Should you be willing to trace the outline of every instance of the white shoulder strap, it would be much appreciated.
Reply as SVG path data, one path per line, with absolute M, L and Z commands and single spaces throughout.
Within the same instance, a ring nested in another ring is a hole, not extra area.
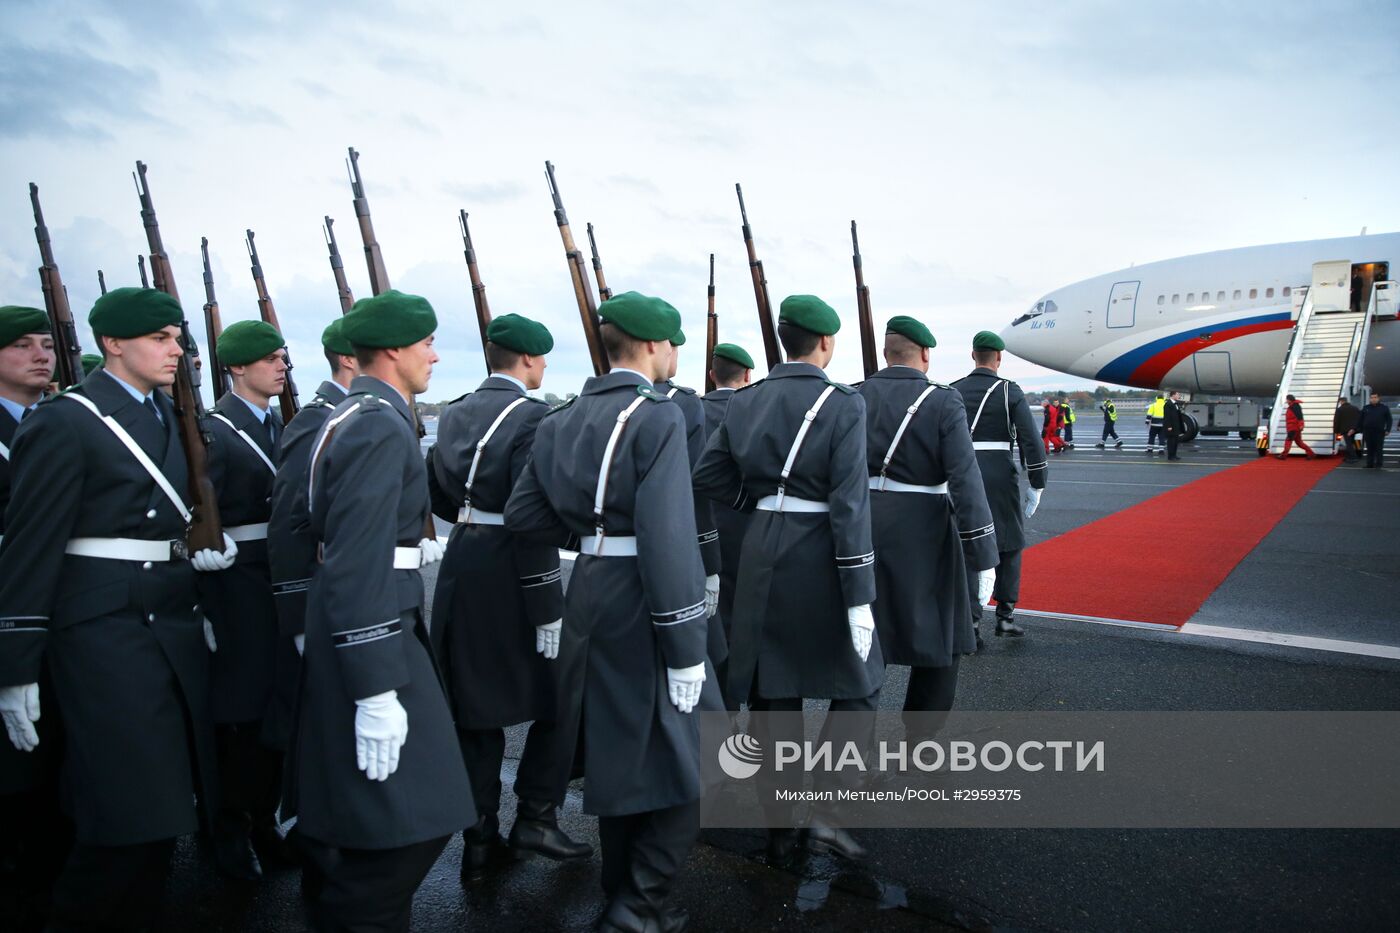
M 178 494 L 164 474 L 146 454 L 130 434 L 111 416 L 103 416 L 95 404 L 84 396 L 74 393 L 59 396 L 79 403 L 86 408 L 104 424 L 131 453 L 138 462 L 148 473 L 176 508 L 186 523 L 191 522 L 192 514 L 186 506 L 182 497 Z
M 363 397 L 356 405 L 349 408 L 345 412 L 329 421 L 320 435 L 309 459 L 308 474 L 308 503 L 313 499 L 315 472 L 319 457 L 338 425 L 364 405 Z M 391 405 L 387 400 L 378 399 L 383 405 Z
M 913 418 L 926 398 L 935 391 L 937 385 L 929 385 L 908 408 L 887 450 L 883 460 L 881 471 L 881 479 L 883 479 L 902 439 Z
M 594 514 L 596 536 L 600 545 L 604 534 L 604 503 L 611 464 L 614 458 L 619 440 L 627 422 L 636 409 L 647 399 L 640 395 L 618 415 L 615 424 L 605 448 L 600 468 L 595 497 Z
M 513 410 L 528 401 L 527 396 L 520 396 L 504 408 L 490 425 L 485 433 L 477 443 L 473 457 L 465 483 L 465 504 L 469 515 L 471 508 L 471 493 L 484 449 L 498 429 Z
M 668 398 L 672 398 L 676 395 L 679 390 L 679 387 L 672 387 L 666 394 Z
M 2 443 L 0 443 L 0 456 L 8 462 L 10 459 L 10 452 L 8 447 Z
M 986 404 L 990 397 L 998 387 L 1005 384 L 1003 380 L 997 380 L 989 387 L 980 403 L 972 421 L 969 427 L 970 434 L 974 434 L 981 417 Z
M 818 397 L 811 408 L 805 413 L 803 422 L 800 426 L 788 454 L 780 475 L 780 480 L 776 494 L 778 511 L 781 511 L 782 503 L 785 493 L 786 482 L 791 472 L 801 448 L 815 418 L 827 399 L 836 391 L 836 386 L 828 385 Z
M 226 424 L 260 457 L 271 472 L 276 473 L 276 466 L 251 436 L 241 429 L 234 425 L 232 421 L 221 413 L 215 412 L 210 415 Z

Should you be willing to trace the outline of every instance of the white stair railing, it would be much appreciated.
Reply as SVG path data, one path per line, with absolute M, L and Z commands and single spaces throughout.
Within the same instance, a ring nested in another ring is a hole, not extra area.
M 1313 315 L 1313 303 L 1311 293 L 1305 297 L 1292 333 L 1269 422 L 1269 449 L 1271 453 L 1281 453 L 1286 435 L 1286 398 L 1296 367 L 1298 357 L 1295 353 L 1295 349 L 1300 349 L 1307 326 Z

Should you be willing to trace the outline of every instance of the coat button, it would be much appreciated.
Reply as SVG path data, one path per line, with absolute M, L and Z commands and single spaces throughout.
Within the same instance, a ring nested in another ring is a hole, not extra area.
M 151 561 L 147 561 L 143 563 L 143 569 L 148 570 L 152 569 L 153 565 Z
M 154 622 L 156 618 L 154 613 L 150 613 L 147 618 L 149 622 Z
M 146 518 L 151 519 L 155 518 L 157 513 L 155 509 L 151 509 L 146 512 Z

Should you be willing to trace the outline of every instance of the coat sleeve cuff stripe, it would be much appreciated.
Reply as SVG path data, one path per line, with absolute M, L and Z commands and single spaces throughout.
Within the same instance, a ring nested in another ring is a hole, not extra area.
M 703 600 L 690 606 L 677 610 L 665 612 L 652 612 L 651 617 L 654 624 L 661 625 L 668 625 L 687 620 L 704 612 L 705 604 Z
M 333 642 L 336 648 L 352 647 L 399 634 L 401 630 L 401 624 L 398 618 L 387 622 L 346 632 L 334 633 Z

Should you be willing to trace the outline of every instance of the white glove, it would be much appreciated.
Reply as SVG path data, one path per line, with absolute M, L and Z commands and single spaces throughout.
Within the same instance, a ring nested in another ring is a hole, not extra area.
M 421 566 L 426 566 L 439 561 L 443 558 L 445 551 L 443 545 L 435 538 L 425 538 L 420 541 L 418 546 L 422 555 Z
M 384 693 L 355 701 L 357 707 L 355 719 L 356 752 L 357 766 L 370 780 L 383 781 L 397 770 L 401 747 L 405 744 L 408 731 L 407 713 L 398 700 L 395 689 Z
M 667 668 L 667 676 L 669 695 L 671 701 L 681 713 L 689 713 L 694 708 L 700 697 L 702 686 L 706 678 L 704 666 L 704 662 L 684 669 Z
M 995 579 L 995 573 L 994 569 L 987 569 L 978 572 L 978 607 L 980 608 L 987 605 L 992 595 Z
M 305 634 L 300 634 L 294 635 L 294 644 L 299 656 L 304 656 L 304 652 Z
M 31 752 L 39 745 L 39 738 L 33 724 L 40 718 L 39 688 L 37 683 L 0 687 L 0 711 L 10 740 L 17 750 Z
M 1030 487 L 1026 487 L 1023 491 L 1022 496 L 1022 504 L 1025 517 L 1029 518 L 1033 516 L 1037 510 L 1042 496 L 1043 490 Z
M 217 652 L 218 647 L 213 628 L 211 623 L 207 617 L 203 619 L 203 633 L 205 642 L 208 649 L 211 653 Z
M 536 651 L 546 659 L 555 659 L 558 655 L 560 643 L 560 635 L 562 627 L 562 619 L 536 627 Z
M 720 583 L 720 577 L 716 574 L 706 577 L 704 587 L 704 598 L 706 617 L 712 617 L 716 614 L 718 607 Z
M 224 532 L 223 539 L 225 548 L 222 553 L 213 549 L 203 549 L 195 553 L 191 558 L 191 562 L 195 570 L 205 572 L 212 572 L 226 570 L 233 566 L 238 552 L 237 544 Z
M 863 662 L 867 660 L 871 648 L 874 625 L 873 615 L 869 604 L 848 608 L 848 622 L 853 646 L 856 653 Z

